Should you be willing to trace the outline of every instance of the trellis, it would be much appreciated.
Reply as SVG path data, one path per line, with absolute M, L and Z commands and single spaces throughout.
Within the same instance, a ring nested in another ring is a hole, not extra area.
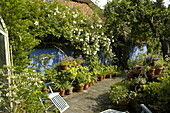
M 5 24 L 1 16 L 0 17 L 0 68 L 3 68 L 4 64 L 5 65 L 9 66 L 10 64 L 10 56 L 9 47 L 8 32 L 6 28 Z

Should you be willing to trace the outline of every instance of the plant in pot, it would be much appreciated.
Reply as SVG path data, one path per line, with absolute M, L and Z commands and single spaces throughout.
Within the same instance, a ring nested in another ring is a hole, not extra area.
M 119 109 L 123 111 L 127 110 L 127 106 L 130 101 L 134 99 L 135 99 L 135 98 L 137 95 L 138 94 L 134 91 L 129 91 L 126 85 L 127 84 L 125 84 L 121 82 L 117 83 L 116 83 L 111 86 L 111 90 L 109 92 L 109 97 L 112 101 L 112 102 L 117 104 L 118 106 L 119 104 Z
M 156 61 L 155 62 L 155 70 L 156 68 L 155 73 L 156 75 L 160 75 L 163 71 L 165 62 L 162 57 L 161 59 L 160 59 Z
M 92 76 L 91 78 L 92 74 L 90 71 L 89 73 L 87 69 L 86 73 L 85 77 L 86 75 L 86 82 L 84 86 L 84 89 L 88 89 L 90 86 L 91 81 L 92 83 L 92 78 L 91 80 Z
M 77 73 L 77 75 L 75 79 L 76 88 L 78 92 L 79 92 L 83 91 L 84 87 L 84 85 L 86 82 L 86 74 L 88 70 L 88 68 L 87 67 L 79 66 Z
M 68 70 L 64 70 L 62 71 L 57 73 L 57 75 L 55 75 L 55 76 L 54 80 L 55 78 L 54 82 L 56 89 L 58 89 L 60 91 L 60 95 L 63 96 L 65 96 L 65 90 L 69 88 L 70 86 L 70 82 L 68 80 L 67 75 L 65 71 L 66 71 Z
M 62 70 L 66 70 L 70 64 L 70 61 L 64 60 L 60 61 L 57 65 L 58 69 L 58 71 Z
M 66 77 L 69 84 L 69 86 L 67 90 L 66 91 L 67 94 L 72 94 L 73 92 L 73 82 L 75 81 L 77 74 L 78 68 L 76 67 L 69 67 L 65 72 Z
M 77 64 L 75 65 L 80 66 L 84 61 L 84 60 L 81 54 L 78 58 L 74 59 L 75 60 Z

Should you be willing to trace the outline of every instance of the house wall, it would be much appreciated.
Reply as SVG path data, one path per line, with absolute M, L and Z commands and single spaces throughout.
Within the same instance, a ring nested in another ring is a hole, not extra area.
M 42 67 L 43 63 L 42 59 L 40 64 L 39 59 L 36 58 L 32 58 L 32 57 L 34 56 L 38 56 L 38 58 L 40 58 L 40 55 L 45 54 L 51 55 L 55 55 L 56 57 L 52 59 L 51 58 L 47 64 L 48 67 L 53 67 L 53 65 L 61 61 L 65 56 L 65 54 L 68 56 L 72 56 L 73 58 L 74 52 L 69 49 L 70 48 L 62 47 L 61 50 L 65 52 L 63 53 L 57 49 L 55 48 L 36 48 L 35 51 L 32 52 L 29 57 L 31 58 L 33 59 L 32 60 L 30 63 L 29 67 L 33 67 L 36 68 L 37 71 L 41 71 L 45 69 Z M 44 58 L 45 60 L 45 57 Z M 34 64 L 36 65 L 33 65 Z

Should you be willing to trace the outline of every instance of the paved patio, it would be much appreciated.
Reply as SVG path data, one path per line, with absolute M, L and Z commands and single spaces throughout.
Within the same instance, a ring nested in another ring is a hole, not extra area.
M 123 80 L 126 77 L 122 76 L 118 76 L 120 77 L 114 77 L 111 79 L 107 78 L 101 81 L 99 81 L 94 85 L 86 90 L 85 90 L 82 92 L 74 92 L 74 93 L 70 95 L 65 95 L 67 96 L 63 97 L 70 106 L 71 107 L 64 112 L 65 113 L 98 113 L 107 109 L 116 109 L 116 108 L 112 103 L 108 96 L 108 90 L 109 90 L 111 85 L 115 82 L 119 82 Z

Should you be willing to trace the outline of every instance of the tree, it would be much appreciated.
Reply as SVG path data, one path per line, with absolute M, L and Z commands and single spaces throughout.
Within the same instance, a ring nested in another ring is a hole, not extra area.
M 153 54 L 160 54 L 162 48 L 163 42 L 164 39 L 168 39 L 169 35 L 169 30 L 167 25 L 169 25 L 169 15 L 168 17 L 169 12 L 168 8 L 165 7 L 161 5 L 163 1 L 160 1 L 154 4 L 152 1 L 148 0 L 115 0 L 113 1 L 108 3 L 105 8 L 106 24 L 107 29 L 108 37 L 112 38 L 115 40 L 115 44 L 113 46 L 117 52 L 116 52 L 119 59 L 119 62 L 123 61 L 127 62 L 127 57 L 125 60 L 125 56 L 129 56 L 129 52 L 122 52 L 122 50 L 126 50 L 123 48 L 128 47 L 125 49 L 130 50 L 131 46 L 129 45 L 135 45 L 140 46 L 144 43 L 146 43 L 148 47 L 148 53 Z

